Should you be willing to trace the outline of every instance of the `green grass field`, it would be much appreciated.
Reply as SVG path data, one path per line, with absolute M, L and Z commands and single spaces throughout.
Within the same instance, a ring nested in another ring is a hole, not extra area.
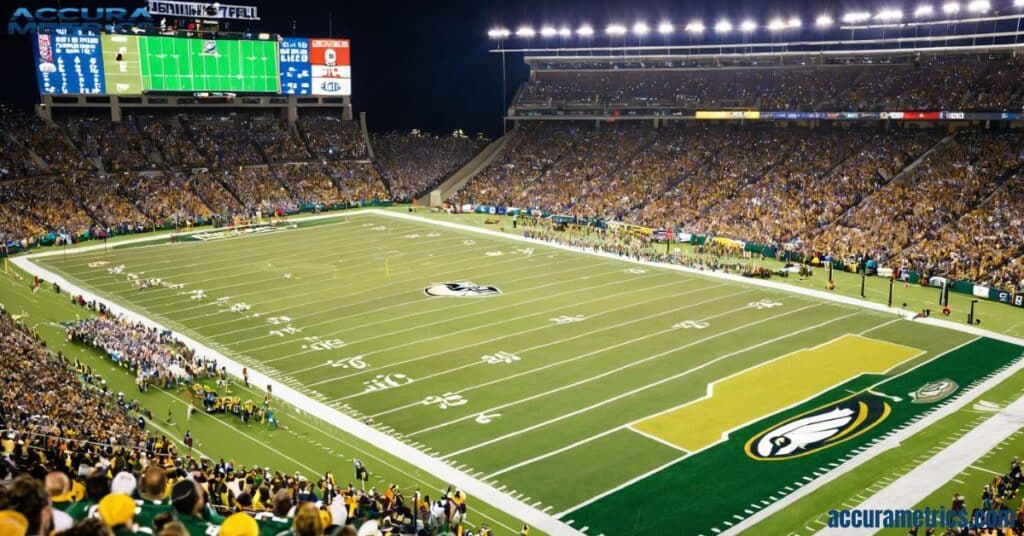
M 228 91 L 276 93 L 279 88 L 278 60 L 277 43 L 273 41 L 188 39 L 158 36 L 146 36 L 138 39 L 139 54 L 142 58 L 141 67 L 142 86 L 145 90 L 158 91 Z
M 590 534 L 633 534 L 674 524 L 695 535 L 725 530 L 942 403 L 912 403 L 908 394 L 931 381 L 946 377 L 968 387 L 1020 357 L 1020 347 L 903 320 L 891 315 L 788 293 L 530 244 L 381 215 L 355 214 L 298 229 L 239 239 L 124 248 L 40 259 L 40 263 L 101 295 L 193 337 L 307 395 L 360 418 L 471 475 Z M 827 438 L 789 449 L 772 431 L 840 405 L 851 417 Z M 428 285 L 466 281 L 498 287 L 500 296 L 470 298 L 426 296 Z M 185 287 L 136 290 L 126 279 L 128 272 Z M 710 482 L 731 492 L 692 500 Z M 124 264 L 124 274 L 111 275 L 107 268 Z M 201 289 L 207 298 L 192 300 L 189 293 Z

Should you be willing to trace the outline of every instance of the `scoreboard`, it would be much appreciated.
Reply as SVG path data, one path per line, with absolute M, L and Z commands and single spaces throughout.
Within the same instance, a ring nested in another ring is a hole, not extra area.
M 58 28 L 37 33 L 34 40 L 35 64 L 40 94 L 99 94 L 138 95 L 150 92 L 185 92 L 204 91 L 300 95 L 349 96 L 352 90 L 350 40 L 343 39 L 282 38 L 278 40 L 245 40 L 193 38 L 149 35 L 104 34 Z
M 38 32 L 35 36 L 34 45 L 37 80 L 41 93 L 74 93 L 97 94 L 105 93 L 105 85 L 103 64 L 100 52 L 101 46 L 100 37 L 94 33 L 81 31 L 63 31 L 54 30 Z

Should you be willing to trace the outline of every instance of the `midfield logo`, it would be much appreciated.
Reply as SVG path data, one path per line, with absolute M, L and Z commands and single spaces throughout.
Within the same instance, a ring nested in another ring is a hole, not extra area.
M 500 295 L 501 291 L 496 287 L 492 286 L 478 285 L 467 281 L 462 282 L 434 284 L 424 289 L 425 295 L 436 297 L 488 297 Z

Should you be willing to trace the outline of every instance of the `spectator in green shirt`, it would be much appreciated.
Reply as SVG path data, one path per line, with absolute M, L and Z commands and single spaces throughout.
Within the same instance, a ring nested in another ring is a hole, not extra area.
M 166 498 L 167 478 L 166 471 L 155 463 L 148 466 L 139 483 L 137 490 L 139 499 L 135 501 L 136 506 L 135 521 L 142 527 L 155 529 L 154 520 L 158 515 L 172 510 L 171 504 Z
M 180 481 L 173 486 L 171 494 L 171 501 L 175 514 L 175 519 L 185 526 L 191 536 L 216 536 L 218 530 L 217 526 L 203 519 L 202 515 L 205 505 L 203 491 L 194 480 L 185 479 Z

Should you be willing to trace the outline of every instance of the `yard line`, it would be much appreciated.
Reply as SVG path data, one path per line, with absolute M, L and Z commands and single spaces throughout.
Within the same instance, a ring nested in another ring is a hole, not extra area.
M 559 513 L 555 514 L 555 518 L 559 518 L 571 512 L 588 505 L 644 479 L 680 461 L 701 451 L 695 451 L 695 452 L 683 455 L 643 474 L 633 478 L 613 488 L 592 497 Z M 793 335 L 800 332 L 793 332 L 759 344 L 735 353 L 743 352 L 758 346 L 762 346 Z M 850 313 L 850 314 L 834 319 L 800 330 L 801 332 L 813 329 L 842 319 L 858 313 Z
M 999 476 L 1004 476 L 1003 474 L 993 470 L 981 467 L 974 465 L 969 465 L 968 467 L 984 472 Z
M 346 298 L 363 294 L 371 293 L 386 288 L 418 280 L 417 276 L 408 279 L 396 281 L 392 279 L 392 283 L 369 288 L 362 291 L 345 295 Z M 348 302 L 344 306 L 355 307 L 376 301 L 386 300 L 407 295 L 406 290 L 395 294 L 374 296 L 373 298 L 359 302 Z M 184 311 L 199 308 L 213 304 L 209 302 L 203 305 L 170 311 L 164 313 L 148 308 L 142 307 L 146 311 L 164 318 L 170 313 L 179 314 Z M 321 300 L 299 303 L 295 305 L 273 311 L 279 313 L 293 309 L 307 306 L 311 303 L 338 300 L 337 296 Z M 262 302 L 256 302 L 252 305 L 262 306 L 281 301 L 294 301 L 298 296 L 293 294 Z M 206 328 L 244 320 L 248 317 L 242 317 L 220 322 L 206 323 L 199 327 Z M 223 311 L 190 317 L 189 320 L 219 315 Z M 317 289 L 303 295 L 322 293 L 322 288 Z M 456 273 L 456 271 L 443 273 Z
M 410 341 L 394 346 L 386 348 L 379 348 L 368 353 L 360 354 L 364 356 L 384 352 L 413 344 L 420 343 L 451 335 L 522 319 L 532 316 L 549 314 L 563 310 L 567 307 L 564 303 L 555 307 L 541 311 L 529 313 L 455 331 L 428 338 Z M 605 287 L 621 285 L 646 277 L 646 275 L 624 280 L 611 281 L 590 287 L 579 287 L 562 293 L 552 294 L 526 301 L 488 310 L 488 313 L 509 308 L 516 309 L 522 304 L 542 301 L 552 297 L 578 293 L 582 291 L 588 292 Z M 580 303 L 590 303 L 604 300 L 626 294 L 638 292 L 632 289 L 625 291 L 608 294 Z M 365 370 L 320 381 L 320 383 L 343 379 L 370 372 L 370 370 Z M 401 362 L 391 363 L 387 366 L 392 366 L 421 360 L 440 354 L 435 353 L 420 356 Z M 649 290 L 691 281 L 674 280 L 644 289 Z M 292 371 L 296 374 L 310 371 L 327 365 L 323 364 Z M 308 350 L 283 357 L 265 361 L 267 363 L 280 360 L 289 357 L 293 357 L 310 352 Z M 448 319 L 444 321 L 415 326 L 401 331 L 406 331 L 449 321 L 455 319 Z M 478 345 L 484 343 L 480 342 L 453 349 L 449 349 L 439 353 L 445 353 Z M 513 333 L 490 339 L 489 342 L 503 339 L 517 334 Z M 363 339 L 349 343 L 354 344 L 371 339 Z M 551 327 L 555 324 L 546 324 L 542 327 Z M 477 316 L 475 314 L 464 316 Z M 396 332 L 388 332 L 389 335 Z
M 567 338 L 560 338 L 554 341 L 537 345 L 516 351 L 519 354 L 581 338 L 612 329 L 647 320 L 655 317 L 673 313 L 730 298 L 749 292 L 748 288 L 735 293 L 719 296 L 700 302 L 688 304 L 674 309 L 659 312 L 609 327 L 595 329 Z M 472 386 L 455 391 L 454 394 L 459 394 L 499 383 L 538 371 L 576 361 L 597 353 L 601 353 L 614 347 L 610 347 L 546 365 Z M 378 413 L 370 416 L 373 418 L 421 405 L 421 402 L 414 402 Z M 671 331 L 676 331 L 676 327 L 616 344 L 615 347 L 634 342 Z M 534 328 L 523 332 L 504 336 L 498 339 L 494 339 L 484 342 L 488 343 L 512 336 L 518 336 L 527 332 L 536 330 L 541 328 Z M 715 287 L 707 287 L 690 291 L 680 295 L 685 295 Z M 734 313 L 738 310 L 733 310 L 722 314 Z M 542 327 L 551 327 L 551 325 Z
M 209 263 L 193 263 L 186 265 L 181 265 L 181 257 L 183 253 L 198 254 L 198 252 L 184 252 L 179 249 L 189 249 L 208 244 L 215 244 L 219 242 L 205 242 L 192 244 L 156 244 L 144 247 L 149 248 L 164 246 L 169 246 L 167 255 L 148 255 L 142 259 L 135 261 L 124 260 L 123 263 L 134 262 L 144 263 L 148 269 L 163 272 L 169 270 L 178 270 L 182 268 L 203 265 L 209 265 Z M 251 247 L 247 250 L 258 252 L 254 255 L 247 255 L 240 257 L 236 255 L 205 254 L 203 259 L 216 258 L 214 259 L 230 258 L 236 261 L 241 261 L 258 257 L 260 253 L 274 248 L 267 248 L 267 243 Z M 302 254 L 311 254 L 321 249 L 321 246 L 317 240 L 309 240 L 313 235 L 312 231 L 309 235 L 303 234 L 310 246 L 298 249 Z M 115 249 L 114 254 L 120 257 L 129 256 L 139 248 Z M 81 278 L 84 283 L 108 278 L 110 274 L 102 274 L 98 277 L 91 277 Z M 379 237 L 365 240 L 356 240 L 360 244 L 369 244 L 380 243 Z M 165 269 L 154 266 L 176 263 L 173 267 Z M 111 258 L 105 254 L 94 258 L 105 260 Z M 192 273 L 206 273 L 210 271 L 200 271 Z M 267 242 L 271 244 L 275 244 L 279 241 Z M 168 260 L 151 260 L 166 258 Z M 272 238 L 268 234 L 265 238 Z M 363 238 L 361 234 L 356 238 Z M 84 259 L 79 258 L 88 262 L 88 258 Z M 279 238 L 283 235 L 275 235 Z M 123 262 L 119 260 L 115 262 Z
M 443 460 L 522 434 L 547 425 L 556 422 L 584 413 L 668 382 L 690 374 L 725 359 L 794 335 L 824 326 L 860 313 L 859 311 L 845 315 L 753 345 L 749 347 L 723 355 L 679 373 L 631 390 L 616 396 L 546 421 L 489 440 L 476 445 L 459 450 L 446 455 L 441 458 Z M 790 314 L 818 306 L 812 305 L 794 311 Z M 664 352 L 664 354 L 673 353 L 687 346 Z M 777 318 L 787 315 L 779 315 Z M 757 324 L 753 323 L 747 326 Z
M 386 284 L 364 290 L 354 294 L 349 294 L 345 296 L 363 294 L 370 291 L 396 286 L 421 279 L 423 276 L 413 276 L 405 279 L 397 280 L 392 279 Z M 312 292 L 299 295 L 288 295 L 262 303 L 263 304 L 286 300 L 294 301 L 298 297 L 313 294 Z M 467 257 L 464 262 L 451 262 L 445 267 L 460 266 L 464 264 L 471 265 L 475 262 L 480 267 L 479 259 L 475 259 Z M 182 312 L 200 308 L 210 304 L 208 301 L 199 305 L 183 308 L 175 309 L 175 312 Z M 510 259 L 506 260 L 494 261 L 483 269 L 491 268 L 494 265 L 503 264 L 519 260 L 510 256 Z M 282 309 L 287 310 L 308 305 L 308 303 L 299 302 L 295 305 Z M 441 274 L 455 273 L 466 268 L 460 268 L 456 270 L 447 270 Z M 339 297 L 335 296 L 312 303 L 318 303 L 322 301 L 336 300 Z M 252 293 L 259 294 L 265 292 L 265 288 L 264 291 L 256 290 Z M 358 281 L 354 281 L 353 284 L 358 284 Z M 322 288 L 317 290 L 322 293 Z M 274 278 L 270 280 L 276 280 L 279 278 Z M 241 296 L 249 295 L 243 293 Z M 212 292 L 217 289 L 211 289 Z
M 626 426 L 629 430 L 675 450 L 685 453 L 689 453 L 689 451 L 664 439 L 635 428 L 631 424 Z
M 482 325 L 451 332 L 428 338 L 404 343 L 395 346 L 375 350 L 361 355 L 365 356 L 387 351 L 417 343 L 421 343 L 456 334 L 478 329 L 540 314 L 548 314 L 565 309 L 566 305 L 562 304 L 557 307 L 540 312 L 526 314 Z M 511 337 L 517 336 L 524 332 L 518 332 L 504 335 L 483 341 L 441 351 L 419 356 L 401 361 L 387 364 L 386 366 L 394 366 L 424 360 L 435 356 L 489 343 Z M 330 382 L 372 372 L 376 373 L 378 369 L 355 372 L 307 384 L 307 388 Z M 599 301 L 615 296 L 635 292 L 635 289 L 604 296 L 589 301 Z M 625 283 L 622 281 L 615 281 L 585 289 L 590 290 Z M 318 365 L 308 368 L 292 372 L 296 374 L 309 371 L 327 365 Z M 657 286 L 659 287 L 689 281 L 671 281 Z M 551 327 L 555 324 L 545 324 L 537 328 L 532 328 L 528 331 Z M 645 276 L 641 276 L 624 281 L 628 282 Z M 574 289 L 573 292 L 577 292 L 581 289 Z M 693 291 L 699 291 L 704 289 L 696 289 Z
M 737 331 L 772 320 L 778 319 L 819 305 L 813 304 L 808 306 L 753 322 L 738 326 L 716 334 L 701 338 L 676 348 L 655 354 L 594 376 L 553 389 L 508 403 L 497 406 L 443 423 L 412 432 L 405 435 L 410 437 L 418 434 L 435 430 L 475 417 L 480 413 L 489 412 L 523 403 L 597 380 L 689 347 L 706 342 Z M 638 341 L 677 330 L 672 328 L 615 344 L 611 346 L 593 351 L 568 359 L 509 376 L 499 381 L 504 381 L 569 363 L 624 346 L 632 344 Z M 705 321 L 750 308 L 745 307 L 739 309 L 714 315 L 700 320 Z M 455 392 L 460 393 L 487 386 L 487 382 Z
M 489 474 L 489 479 L 572 449 L 603 437 L 620 430 L 627 429 L 663 443 L 665 442 L 631 427 L 642 418 L 633 421 L 582 439 L 564 447 L 559 448 L 523 461 Z M 856 313 L 851 314 L 824 322 L 814 326 L 810 326 L 799 331 L 787 334 L 729 354 L 716 358 L 715 361 L 748 351 L 762 345 L 772 343 L 798 333 L 815 329 L 822 326 L 851 316 Z M 690 455 L 698 453 L 717 444 L 716 443 L 705 448 L 686 454 Z M 736 428 L 741 428 L 764 417 L 757 418 Z M 697 366 L 702 368 L 713 361 Z M 696 368 L 683 372 L 687 374 L 697 369 Z M 674 445 L 670 445 L 679 450 L 686 450 Z M 651 386 L 644 386 L 639 389 L 646 389 Z M 677 458 L 677 462 L 683 458 Z
M 391 317 L 384 320 L 368 324 L 362 324 L 345 328 L 324 334 L 320 334 L 321 338 L 334 336 L 344 332 L 410 317 L 425 314 L 435 314 L 446 309 L 440 306 L 432 310 L 426 310 L 398 317 Z M 581 287 L 553 295 L 549 294 L 528 301 L 515 303 L 492 309 L 488 309 L 487 313 L 512 308 L 516 308 L 525 303 L 531 303 L 548 299 L 557 296 L 623 283 L 622 280 L 587 288 Z M 346 346 L 378 338 L 437 324 L 441 324 L 466 317 L 479 316 L 479 311 L 465 315 L 446 319 L 425 324 L 420 324 L 398 331 L 389 331 L 369 338 L 346 342 Z M 329 321 L 308 325 L 302 325 L 303 329 L 328 323 L 333 323 L 365 314 L 377 313 L 381 311 L 396 307 L 408 307 L 410 303 L 401 303 L 386 307 L 367 311 L 346 317 L 332 317 Z M 317 351 L 315 350 L 306 350 L 262 361 L 264 363 L 270 363 Z M 539 289 L 565 284 L 559 281 L 523 290 L 521 293 L 531 293 Z M 295 341 L 281 341 L 277 343 L 251 348 L 244 351 L 248 352 L 262 350 Z M 518 282 L 533 279 L 550 277 L 546 274 L 538 274 L 515 280 L 508 280 Z M 448 308 L 454 308 L 479 303 L 469 300 L 458 303 L 454 303 Z M 595 278 L 618 274 L 614 271 L 595 276 Z M 593 270 L 589 266 L 580 269 Z M 249 340 L 256 340 L 264 337 L 256 337 Z M 567 273 L 576 270 L 569 270 L 562 273 Z M 632 281 L 641 277 L 626 280 Z
M 229 270 L 233 273 L 204 279 L 185 281 L 186 285 L 193 288 L 208 282 L 223 281 L 227 279 L 237 282 L 241 276 L 254 275 L 267 272 L 261 262 L 273 254 L 273 249 L 259 249 L 257 254 L 249 256 L 250 261 L 243 262 L 230 256 L 223 257 L 209 257 L 219 260 L 223 259 L 228 265 L 218 268 L 197 272 L 189 272 L 189 276 L 204 275 Z M 228 289 L 265 283 L 273 281 L 280 281 L 282 277 L 279 273 L 271 277 L 254 281 L 244 279 L 239 283 L 205 289 L 210 292 L 217 292 Z M 341 267 L 347 270 L 359 267 L 370 266 L 381 262 L 370 255 L 363 255 Z M 292 263 L 275 258 L 274 269 L 283 272 L 303 266 L 304 262 Z M 142 304 L 156 303 L 178 295 L 174 293 L 162 293 L 157 296 L 152 296 L 147 299 L 135 301 Z M 297 258 L 304 258 L 317 252 L 317 249 L 295 251 L 290 257 Z M 169 287 L 160 287 L 147 292 L 154 294 L 160 291 L 175 290 Z M 259 268 L 252 270 L 239 270 L 243 266 L 248 266 L 252 264 L 260 264 Z M 150 270 L 146 266 L 142 266 L 145 276 L 151 276 Z M 112 285 L 97 285 L 97 288 L 105 288 Z M 304 281 L 301 277 L 291 281 Z M 123 295 L 123 291 L 114 291 Z M 120 279 L 117 283 L 123 283 Z M 136 289 L 125 289 L 131 291 Z

